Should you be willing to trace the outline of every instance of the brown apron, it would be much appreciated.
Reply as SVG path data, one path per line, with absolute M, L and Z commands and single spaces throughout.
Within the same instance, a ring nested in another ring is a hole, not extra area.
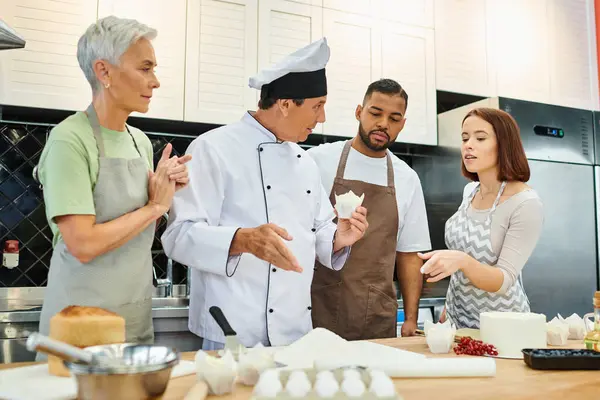
M 348 340 L 362 340 L 380 338 L 396 337 L 397 299 L 393 284 L 399 219 L 395 192 L 394 175 L 391 157 L 387 153 L 387 187 L 354 180 L 347 180 L 343 178 L 346 165 L 352 142 L 350 139 L 346 144 L 343 150 L 329 200 L 334 204 L 336 194 L 341 195 L 351 190 L 358 196 L 365 194 L 363 205 L 368 211 L 369 228 L 362 239 L 352 246 L 350 257 L 344 266 L 340 271 L 335 271 L 323 266 L 317 260 L 311 289 L 313 326 L 325 328 Z

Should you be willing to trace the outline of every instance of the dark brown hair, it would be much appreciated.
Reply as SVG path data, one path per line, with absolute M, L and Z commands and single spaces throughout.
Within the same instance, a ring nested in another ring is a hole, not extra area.
M 267 110 L 274 106 L 278 99 L 270 96 L 268 92 L 264 86 L 261 90 L 260 97 L 258 104 L 258 107 L 263 110 Z M 300 106 L 304 103 L 305 99 L 293 99 L 293 101 L 296 106 Z
M 491 124 L 495 132 L 497 141 L 498 169 L 498 180 L 503 181 L 514 181 L 527 182 L 530 178 L 530 170 L 520 135 L 520 130 L 514 118 L 509 114 L 501 110 L 492 108 L 477 108 L 468 112 L 464 118 L 462 124 L 468 118 L 472 116 L 478 117 Z M 466 168 L 462 159 L 462 174 L 467 178 L 473 181 L 479 181 L 478 174 L 469 172 Z

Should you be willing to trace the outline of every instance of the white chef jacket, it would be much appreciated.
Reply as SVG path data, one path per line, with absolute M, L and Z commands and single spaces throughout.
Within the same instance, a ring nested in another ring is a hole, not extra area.
M 312 329 L 310 288 L 316 259 L 327 267 L 337 270 L 342 268 L 351 250 L 347 247 L 333 255 L 333 242 L 336 226 L 332 221 L 334 217 L 333 209 L 323 188 L 317 164 L 296 143 L 281 142 L 247 112 L 240 121 L 203 134 L 192 142 L 187 151 L 193 158 L 188 164 L 190 183 L 188 187 L 176 193 L 170 213 L 168 226 L 161 239 L 167 256 L 182 264 L 192 267 L 189 322 L 189 329 L 198 336 L 220 343 L 225 342 L 222 331 L 209 313 L 210 306 L 219 306 L 244 345 L 253 346 L 259 343 L 275 346 L 286 345 L 300 338 Z M 232 239 L 237 229 L 256 227 L 266 223 L 273 223 L 287 230 L 294 240 L 285 243 L 298 260 L 303 269 L 302 273 L 284 271 L 248 253 L 232 257 L 228 255 Z

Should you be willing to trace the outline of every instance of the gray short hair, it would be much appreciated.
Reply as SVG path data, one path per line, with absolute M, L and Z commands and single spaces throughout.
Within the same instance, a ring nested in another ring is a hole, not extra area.
M 78 62 L 86 78 L 90 84 L 94 93 L 100 88 L 100 83 L 97 79 L 93 69 L 93 64 L 96 60 L 101 59 L 105 60 L 115 65 L 118 65 L 121 57 L 133 43 L 142 38 L 153 40 L 157 35 L 157 31 L 133 19 L 123 19 L 112 16 L 108 16 L 91 25 L 81 37 L 78 42 L 77 53 Z

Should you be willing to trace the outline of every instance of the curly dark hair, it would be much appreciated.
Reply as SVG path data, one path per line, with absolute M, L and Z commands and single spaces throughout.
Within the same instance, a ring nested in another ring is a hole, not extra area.
M 399 83 L 394 80 L 390 79 L 381 79 L 371 83 L 368 87 L 363 100 L 363 105 L 369 99 L 374 92 L 377 92 L 390 95 L 398 95 L 402 97 L 405 101 L 406 107 L 408 106 L 408 95 L 404 89 Z

